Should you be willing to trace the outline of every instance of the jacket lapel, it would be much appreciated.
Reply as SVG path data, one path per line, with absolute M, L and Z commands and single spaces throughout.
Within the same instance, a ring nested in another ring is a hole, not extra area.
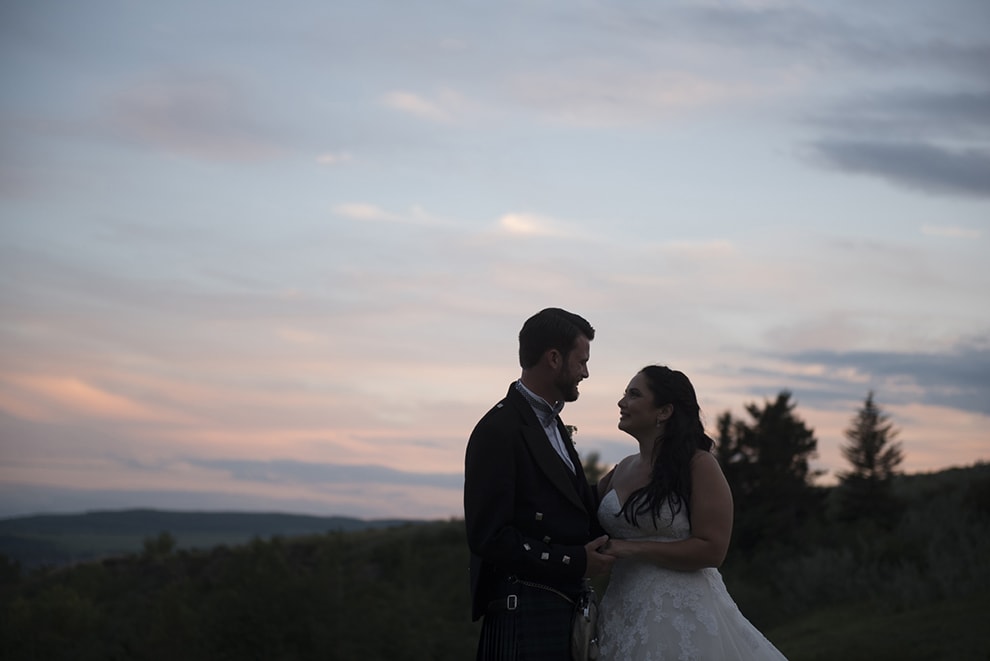
M 515 389 L 514 384 L 510 389 L 509 398 L 521 413 L 526 423 L 522 430 L 523 437 L 537 465 L 555 487 L 573 503 L 582 510 L 587 511 L 587 506 L 578 493 L 569 470 L 551 445 L 528 402 Z M 575 458 L 573 448 L 569 448 L 569 452 L 577 470 L 581 470 L 580 461 Z M 569 437 L 565 431 L 562 435 L 569 445 Z
M 597 511 L 597 503 L 596 490 L 587 481 L 584 475 L 584 471 L 580 456 L 569 432 L 563 423 L 558 417 L 558 428 L 563 439 L 565 439 L 565 445 L 573 463 L 580 475 L 574 476 L 569 475 L 575 484 L 581 485 L 579 488 L 579 498 L 583 499 L 587 511 L 593 513 Z

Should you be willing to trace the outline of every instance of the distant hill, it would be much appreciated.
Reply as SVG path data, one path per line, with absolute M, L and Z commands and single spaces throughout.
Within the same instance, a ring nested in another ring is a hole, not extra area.
M 143 549 L 144 541 L 167 531 L 180 549 L 207 549 L 222 545 L 230 546 L 247 543 L 252 540 L 320 534 L 332 531 L 347 532 L 391 527 L 411 522 L 404 520 L 365 520 L 339 516 L 325 517 L 295 514 L 226 512 L 182 512 L 147 509 L 101 511 L 76 514 L 42 515 L 4 519 L 0 520 L 0 554 L 20 563 L 24 568 L 55 566 L 137 552 Z

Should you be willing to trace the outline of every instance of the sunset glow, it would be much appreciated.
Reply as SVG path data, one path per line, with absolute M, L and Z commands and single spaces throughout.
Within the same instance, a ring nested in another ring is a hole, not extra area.
M 563 411 L 582 456 L 596 451 L 607 465 L 633 451 L 631 439 L 617 430 L 617 400 L 630 377 L 647 363 L 668 364 L 692 377 L 712 434 L 718 415 L 791 392 L 799 415 L 816 433 L 825 485 L 843 468 L 844 431 L 870 391 L 899 431 L 908 473 L 990 461 L 990 86 L 986 73 L 990 6 L 963 0 L 811 4 L 802 2 L 510 3 L 467 8 L 370 2 L 232 3 L 93 1 L 85 3 L 12 3 L 0 19 L 0 63 L 6 88 L 0 115 L 0 516 L 126 508 L 273 510 L 364 517 L 461 517 L 463 452 L 472 427 L 518 377 L 517 336 L 524 319 L 545 306 L 565 307 L 586 317 L 597 330 L 582 396 Z

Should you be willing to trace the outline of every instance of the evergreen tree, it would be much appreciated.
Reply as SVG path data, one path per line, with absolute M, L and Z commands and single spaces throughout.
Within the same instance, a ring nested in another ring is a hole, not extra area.
M 749 404 L 745 407 L 752 420 L 749 424 L 741 420 L 734 420 L 728 412 L 718 419 L 719 432 L 718 455 L 724 466 L 729 466 L 736 479 L 734 486 L 742 496 L 758 491 L 789 491 L 810 486 L 813 479 L 822 473 L 810 470 L 809 459 L 817 454 L 817 441 L 812 430 L 794 413 L 796 405 L 790 401 L 791 394 L 783 390 L 773 402 L 767 401 L 762 409 L 755 404 Z
M 839 488 L 837 494 L 839 501 L 839 516 L 844 519 L 871 518 L 883 523 L 891 523 L 899 509 L 891 491 L 891 484 L 904 458 L 901 444 L 895 440 L 898 432 L 894 428 L 888 417 L 875 403 L 872 390 L 844 434 L 850 443 L 839 448 L 851 465 L 851 470 L 839 473 Z
M 767 401 L 762 408 L 753 403 L 745 406 L 752 422 L 734 419 L 728 412 L 719 417 L 717 454 L 733 493 L 735 505 L 734 546 L 746 551 L 766 542 L 788 544 L 796 539 L 800 525 L 817 516 L 821 510 L 822 493 L 813 486 L 813 479 L 822 473 L 809 468 L 809 459 L 817 454 L 817 442 L 814 432 L 796 415 L 789 391 L 781 391 L 773 402 Z

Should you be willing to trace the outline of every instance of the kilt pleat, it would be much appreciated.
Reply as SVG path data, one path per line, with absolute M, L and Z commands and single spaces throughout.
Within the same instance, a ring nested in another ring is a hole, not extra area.
M 558 595 L 553 593 L 520 585 L 518 591 L 518 606 L 516 610 L 499 610 L 485 614 L 478 648 L 477 661 L 570 661 L 570 645 L 573 605 Z

